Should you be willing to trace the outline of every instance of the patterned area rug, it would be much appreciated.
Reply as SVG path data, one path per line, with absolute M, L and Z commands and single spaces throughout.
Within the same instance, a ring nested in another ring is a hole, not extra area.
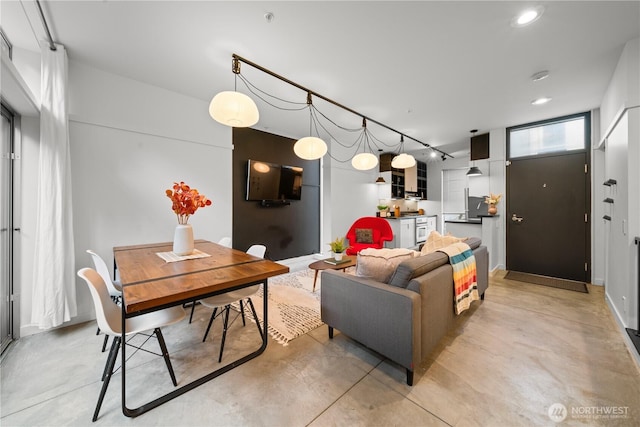
M 268 333 L 278 342 L 286 346 L 290 341 L 322 325 L 320 314 L 320 291 L 321 283 L 319 275 L 315 293 L 312 293 L 314 271 L 306 269 L 271 278 L 268 283 L 269 298 L 268 305 L 269 314 L 268 319 Z M 259 292 L 251 298 L 261 323 L 263 318 L 263 287 L 261 286 Z M 253 320 L 247 307 L 248 317 Z M 239 305 L 234 305 L 235 309 L 239 310 Z

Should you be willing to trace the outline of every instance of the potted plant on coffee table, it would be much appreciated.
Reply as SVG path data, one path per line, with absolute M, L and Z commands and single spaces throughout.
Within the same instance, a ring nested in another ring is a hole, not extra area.
M 342 260 L 342 257 L 344 252 L 348 247 L 345 242 L 345 238 L 344 237 L 340 237 L 338 238 L 337 238 L 329 244 L 334 255 L 335 260 L 338 261 Z

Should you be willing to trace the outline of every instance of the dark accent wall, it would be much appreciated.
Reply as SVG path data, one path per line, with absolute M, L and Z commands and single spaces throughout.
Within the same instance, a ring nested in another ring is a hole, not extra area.
M 245 251 L 251 244 L 264 244 L 267 248 L 266 257 L 273 260 L 280 260 L 320 252 L 320 160 L 310 161 L 304 160 L 296 156 L 292 148 L 296 140 L 248 128 L 233 128 L 233 135 L 233 248 Z M 294 166 L 303 167 L 303 181 L 301 200 L 292 200 L 288 206 L 265 207 L 256 201 L 246 201 L 247 163 L 249 159 Z

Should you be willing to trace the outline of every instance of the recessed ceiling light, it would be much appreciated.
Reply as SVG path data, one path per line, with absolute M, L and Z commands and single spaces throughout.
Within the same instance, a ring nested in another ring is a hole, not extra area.
M 542 97 L 531 101 L 532 106 L 533 105 L 542 105 L 548 103 L 553 98 L 547 97 Z
M 522 27 L 530 24 L 536 21 L 542 16 L 544 9 L 541 5 L 537 7 L 528 9 L 522 12 L 518 15 L 512 19 L 511 25 L 514 27 Z
M 536 73 L 531 76 L 531 80 L 535 82 L 540 81 L 549 77 L 549 71 L 545 70 Z

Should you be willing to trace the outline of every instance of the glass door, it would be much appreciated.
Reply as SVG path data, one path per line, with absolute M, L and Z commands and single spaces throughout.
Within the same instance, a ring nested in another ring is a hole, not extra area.
M 2 105 L 0 155 L 0 233 L 0 324 L 1 335 L 0 340 L 0 352 L 4 351 L 13 338 L 13 314 L 12 291 L 13 285 L 12 281 L 13 275 L 12 267 L 13 263 L 13 220 L 12 216 L 13 208 L 13 172 L 12 157 L 14 141 L 14 116 L 9 109 Z

